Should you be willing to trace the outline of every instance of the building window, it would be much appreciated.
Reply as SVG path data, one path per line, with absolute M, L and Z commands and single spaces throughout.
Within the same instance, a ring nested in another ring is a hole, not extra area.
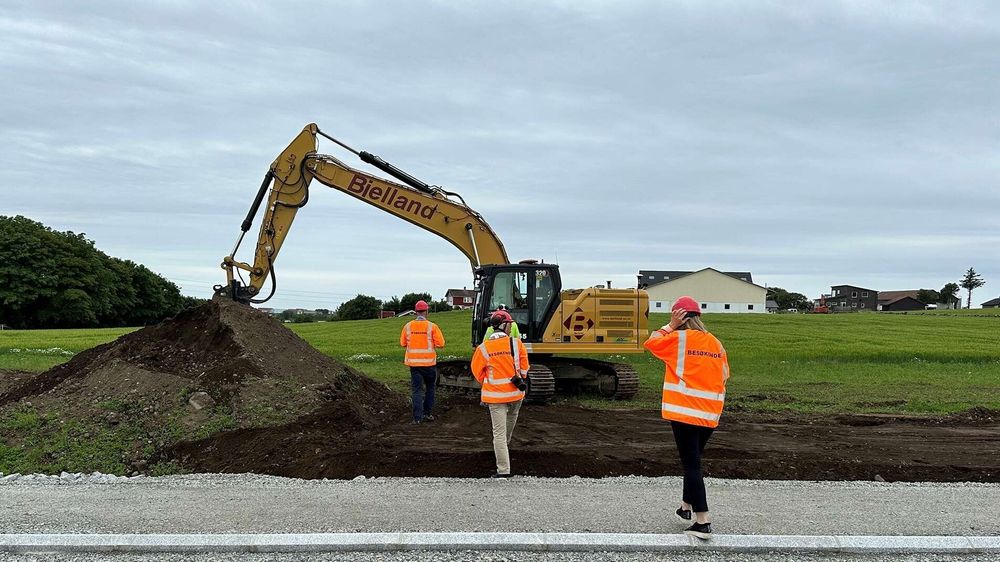
M 856 308 L 858 307 L 858 303 L 856 302 L 852 302 L 852 308 Z
M 862 293 L 862 297 L 868 297 L 869 295 L 870 294 L 866 291 L 863 291 Z
M 865 308 L 865 303 L 863 302 L 860 303 L 860 308 Z
M 851 296 L 851 298 L 857 298 L 857 296 L 858 296 L 856 291 L 852 291 Z
M 846 301 L 841 301 L 840 304 L 841 307 L 846 307 Z
M 748 304 L 747 307 L 748 305 L 748 310 L 752 310 L 754 309 L 754 305 L 752 304 Z
M 839 296 L 840 292 L 840 290 L 839 289 L 835 289 L 833 295 L 834 296 Z
M 730 304 L 725 304 L 724 307 L 725 310 L 729 310 L 730 308 Z
M 464 303 L 472 303 L 473 301 L 472 297 L 464 297 L 463 300 Z
M 658 301 L 655 303 L 655 307 L 657 308 L 661 308 L 662 304 L 663 303 Z
M 705 303 L 701 303 L 701 308 L 703 309 L 707 309 L 707 304 Z

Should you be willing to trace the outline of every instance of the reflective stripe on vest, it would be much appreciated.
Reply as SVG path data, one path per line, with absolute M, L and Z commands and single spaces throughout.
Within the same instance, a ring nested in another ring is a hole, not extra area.
M 665 411 L 711 421 L 717 421 L 720 419 L 720 415 L 695 409 L 662 402 L 662 410 Z
M 687 337 L 687 330 L 681 330 L 677 331 L 678 337 L 678 353 L 676 369 L 676 374 L 678 378 L 683 379 L 684 368 L 686 355 Z
M 519 391 L 505 392 L 487 391 L 485 390 L 481 393 L 483 397 L 492 398 L 523 398 L 526 393 Z
M 725 393 L 717 393 L 695 389 L 687 387 L 683 380 L 676 384 L 668 383 L 664 383 L 663 390 L 677 392 L 689 396 L 718 401 L 725 401 Z
M 518 347 L 520 344 L 519 340 L 511 338 L 512 346 L 512 351 L 513 361 L 515 372 L 523 376 L 528 372 L 521 369 L 520 363 L 520 359 Z M 511 379 L 506 379 L 508 383 Z

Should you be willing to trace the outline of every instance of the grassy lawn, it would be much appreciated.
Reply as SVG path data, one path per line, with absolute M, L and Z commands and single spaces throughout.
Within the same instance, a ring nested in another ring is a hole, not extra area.
M 818 412 L 888 412 L 943 413 L 979 406 L 1000 410 L 1000 311 L 971 310 L 900 314 L 778 315 L 706 315 L 705 322 L 727 347 L 733 374 L 727 394 L 729 406 L 760 410 Z M 375 320 L 287 325 L 316 348 L 406 393 L 408 378 L 397 337 L 405 319 Z M 0 369 L 41 371 L 68 359 L 69 354 L 112 340 L 129 329 L 91 330 L 0 331 Z M 611 402 L 593 398 L 572 398 L 597 407 L 656 407 L 663 368 L 661 363 L 647 354 L 613 356 L 614 360 L 633 364 L 640 373 L 644 387 L 632 403 Z M 469 311 L 456 311 L 431 316 L 444 331 L 448 344 L 438 355 L 443 358 L 470 356 Z M 649 325 L 657 327 L 668 322 L 667 314 L 653 314 Z

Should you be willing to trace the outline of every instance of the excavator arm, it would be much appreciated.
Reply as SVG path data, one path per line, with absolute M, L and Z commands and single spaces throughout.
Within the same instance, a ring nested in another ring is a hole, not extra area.
M 273 162 L 241 227 L 241 234 L 232 252 L 222 260 L 222 268 L 227 272 L 227 286 L 215 286 L 216 295 L 254 303 L 266 302 L 273 294 L 276 283 L 274 263 L 298 211 L 308 202 L 310 182 L 314 179 L 325 185 L 361 200 L 448 240 L 468 258 L 474 271 L 479 266 L 508 264 L 509 260 L 502 243 L 479 213 L 467 206 L 459 195 L 425 183 L 367 152 L 358 152 L 322 132 L 316 124 L 309 124 Z M 317 136 L 323 136 L 357 155 L 363 161 L 393 176 L 406 184 L 395 183 L 352 168 L 332 156 L 317 153 Z M 235 255 L 266 197 L 267 201 L 256 245 L 253 265 L 235 260 Z M 268 276 L 272 281 L 272 290 L 266 298 L 258 298 Z M 243 285 L 241 271 L 248 273 L 248 281 Z

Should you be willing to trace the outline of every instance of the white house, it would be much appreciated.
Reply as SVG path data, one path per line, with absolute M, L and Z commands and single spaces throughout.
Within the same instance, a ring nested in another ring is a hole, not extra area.
M 753 283 L 750 272 L 721 272 L 712 268 L 706 268 L 695 272 L 640 270 L 640 282 L 644 284 L 649 295 L 650 312 L 660 312 L 669 313 L 672 303 L 681 296 L 687 295 L 692 297 L 701 304 L 703 312 L 732 313 L 766 313 L 766 288 Z

